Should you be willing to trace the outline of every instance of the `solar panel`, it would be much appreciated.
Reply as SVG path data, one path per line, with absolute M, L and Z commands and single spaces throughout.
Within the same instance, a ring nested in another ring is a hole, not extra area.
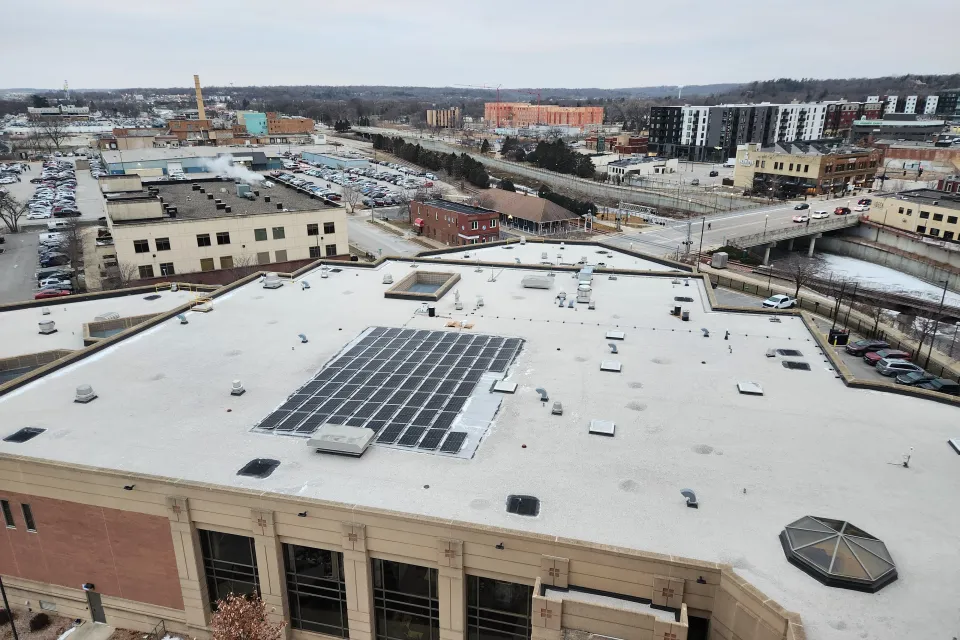
M 399 446 L 414 446 L 426 430 L 426 427 L 409 427 L 407 430 L 397 443 Z
M 441 452 L 446 453 L 458 453 L 466 439 L 467 433 L 465 432 L 450 432 L 440 449 Z
M 467 434 L 449 434 L 458 414 L 487 370 L 505 370 L 522 345 L 520 339 L 442 331 L 374 327 L 365 331 L 358 340 L 309 379 L 279 407 L 256 426 L 256 430 L 305 435 L 313 433 L 325 423 L 340 424 L 370 428 L 376 435 L 376 443 L 413 447 L 419 443 L 422 451 L 458 452 L 462 447 Z

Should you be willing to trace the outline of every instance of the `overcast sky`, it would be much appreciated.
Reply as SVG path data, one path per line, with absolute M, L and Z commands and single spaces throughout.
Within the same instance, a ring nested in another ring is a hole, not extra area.
M 0 46 L 0 87 L 60 88 L 66 78 L 72 88 L 187 87 L 196 72 L 204 85 L 410 85 L 427 86 L 499 84 L 505 87 L 625 87 L 747 81 L 780 77 L 837 78 L 960 71 L 960 38 L 956 33 L 960 9 L 959 0 L 929 0 L 919 4 L 888 0 L 714 0 L 662 2 L 635 0 L 263 0 L 41 0 L 9 5 Z

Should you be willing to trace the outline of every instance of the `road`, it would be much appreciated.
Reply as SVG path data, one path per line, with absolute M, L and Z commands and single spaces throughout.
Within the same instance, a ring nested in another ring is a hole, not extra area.
M 35 273 L 38 267 L 38 250 L 39 238 L 37 233 L 32 231 L 26 231 L 16 234 L 5 234 L 5 243 L 0 246 L 5 250 L 0 256 L 0 304 L 32 299 L 37 289 L 37 282 L 35 278 Z
M 703 250 L 717 248 L 725 244 L 726 239 L 785 228 L 798 224 L 791 221 L 794 215 L 800 213 L 806 214 L 813 210 L 826 210 L 831 213 L 839 205 L 850 206 L 856 202 L 856 198 L 844 198 L 828 200 L 815 199 L 807 200 L 812 208 L 803 212 L 794 210 L 795 202 L 781 203 L 747 211 L 737 211 L 718 214 L 705 217 L 710 227 L 703 232 Z M 682 254 L 687 232 L 687 222 L 676 221 L 664 227 L 655 226 L 643 231 L 627 230 L 609 237 L 607 242 L 624 247 L 633 244 L 636 249 L 656 255 L 675 254 L 679 246 Z M 692 252 L 696 252 L 700 246 L 701 218 L 696 218 L 691 221 Z
M 413 256 L 426 248 L 391 233 L 380 229 L 369 222 L 369 215 L 364 215 L 365 212 L 360 212 L 355 216 L 348 216 L 348 226 L 349 242 L 366 250 L 375 256 Z

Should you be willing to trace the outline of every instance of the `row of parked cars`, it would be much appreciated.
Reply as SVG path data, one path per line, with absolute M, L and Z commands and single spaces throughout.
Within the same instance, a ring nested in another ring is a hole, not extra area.
M 320 197 L 333 201 L 337 201 L 341 200 L 341 195 L 329 188 L 326 188 L 311 181 L 296 176 L 290 173 L 280 172 L 275 172 L 271 174 L 276 180 L 291 186 L 306 190 Z
M 29 211 L 27 219 L 42 219 L 54 217 L 74 217 L 82 215 L 76 204 L 76 191 L 77 183 L 74 166 L 71 162 L 56 160 L 48 160 L 43 163 L 40 176 L 34 178 L 29 181 L 37 186 L 35 192 L 28 203 Z
M 847 353 L 853 355 L 862 357 L 866 364 L 874 367 L 879 374 L 890 377 L 895 377 L 896 383 L 930 390 L 951 395 L 960 395 L 960 383 L 949 379 L 941 378 L 926 371 L 921 367 L 911 362 L 912 354 L 903 350 L 893 349 L 887 342 L 880 340 L 865 339 L 849 343 L 845 347 Z
M 45 233 L 39 233 L 39 239 L 38 250 L 39 268 L 36 273 L 38 290 L 34 297 L 40 299 L 65 296 L 72 294 L 74 290 L 73 285 L 74 270 L 71 265 L 67 251 L 68 233 L 64 231 L 52 231 Z
M 102 163 L 99 159 L 94 158 L 90 158 L 89 163 L 89 167 L 91 175 L 95 180 L 108 174 Z
M 20 181 L 20 174 L 28 170 L 28 166 L 23 163 L 12 163 L 8 164 L 0 163 L 0 185 L 7 184 L 12 184 Z

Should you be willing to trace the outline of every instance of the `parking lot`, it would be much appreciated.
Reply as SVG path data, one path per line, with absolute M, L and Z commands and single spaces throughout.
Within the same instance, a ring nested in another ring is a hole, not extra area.
M 79 219 L 83 221 L 94 221 L 105 215 L 103 200 L 97 180 L 91 176 L 91 171 L 81 169 L 75 171 L 76 186 L 74 193 L 76 206 L 80 213 Z M 27 171 L 21 173 L 21 182 L 3 185 L 14 198 L 21 202 L 29 202 L 36 192 L 38 187 L 29 180 L 39 177 L 42 172 L 42 162 L 29 162 Z M 46 220 L 42 219 L 27 220 L 25 216 L 21 221 L 21 226 L 40 228 L 45 227 Z M 57 158 L 57 160 L 70 163 L 75 165 L 76 158 Z
M 5 243 L 1 246 L 4 250 L 0 255 L 0 304 L 28 300 L 33 298 L 37 290 L 37 281 L 35 275 L 38 263 L 38 248 L 39 238 L 38 233 L 31 231 L 25 231 L 17 234 L 5 234 Z

